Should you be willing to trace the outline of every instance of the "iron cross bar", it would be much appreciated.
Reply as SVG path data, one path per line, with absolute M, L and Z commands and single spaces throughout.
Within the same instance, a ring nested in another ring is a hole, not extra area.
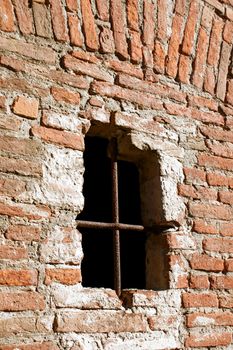
M 98 229 L 111 229 L 113 232 L 113 242 L 114 264 L 114 287 L 118 297 L 121 293 L 121 271 L 120 248 L 120 230 L 144 231 L 144 227 L 140 225 L 132 225 L 119 223 L 119 217 L 118 186 L 118 174 L 117 151 L 117 139 L 113 138 L 110 142 L 111 169 L 112 173 L 112 216 L 113 222 L 111 223 L 96 222 L 88 221 L 77 221 L 77 225 L 78 227 Z

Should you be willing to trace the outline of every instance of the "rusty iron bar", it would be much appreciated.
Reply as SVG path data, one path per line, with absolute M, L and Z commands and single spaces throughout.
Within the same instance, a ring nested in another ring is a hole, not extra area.
M 136 225 L 117 223 L 106 223 L 100 222 L 82 221 L 77 221 L 77 227 L 83 228 L 96 229 L 107 229 L 114 230 L 112 229 L 123 230 L 142 231 L 144 231 L 145 227 L 140 225 Z
M 118 178 L 118 174 L 117 151 L 117 139 L 113 137 L 110 144 L 111 160 L 112 182 L 112 215 L 114 224 L 119 224 L 119 201 Z M 120 247 L 120 233 L 119 229 L 115 228 L 113 230 L 113 241 L 114 263 L 114 287 L 118 297 L 121 293 L 121 270 Z

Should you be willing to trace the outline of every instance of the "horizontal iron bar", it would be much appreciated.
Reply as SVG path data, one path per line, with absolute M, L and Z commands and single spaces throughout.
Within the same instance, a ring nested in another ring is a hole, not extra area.
M 97 222 L 83 221 L 79 220 L 81 221 L 77 221 L 77 226 L 79 227 L 88 228 L 105 229 L 122 230 L 144 231 L 144 227 L 140 225 L 134 225 L 118 223 L 109 223 Z

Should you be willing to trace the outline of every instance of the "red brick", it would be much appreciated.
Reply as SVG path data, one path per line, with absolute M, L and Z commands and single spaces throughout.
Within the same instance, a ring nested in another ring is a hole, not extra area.
M 218 111 L 218 102 L 212 99 L 203 97 L 201 96 L 193 95 L 195 96 L 190 96 L 188 97 L 189 105 L 190 106 L 192 107 L 207 108 L 214 111 Z
M 205 30 L 201 27 L 198 35 L 198 39 L 196 52 L 196 56 L 194 62 L 194 68 L 193 72 L 192 81 L 194 85 L 200 88 L 202 88 L 204 80 L 205 71 L 207 55 L 208 45 L 209 41 L 209 37 Z
M 223 169 L 231 171 L 233 167 L 233 159 L 229 159 L 216 156 L 213 156 L 203 153 L 198 156 L 198 164 L 201 166 L 211 167 L 220 169 L 225 170 Z
M 66 103 L 79 105 L 80 101 L 80 95 L 79 93 L 75 93 L 62 88 L 54 87 L 51 88 L 51 93 L 54 99 L 59 102 L 64 102 Z
M 204 6 L 202 14 L 201 25 L 206 29 L 207 29 L 208 32 L 210 28 L 211 28 L 213 19 L 214 11 L 213 9 L 207 6 Z
M 194 108 L 190 108 L 190 115 L 193 119 L 205 122 L 210 124 L 223 125 L 225 124 L 225 122 L 224 115 L 223 117 L 220 113 L 210 112 L 204 112 Z
M 16 247 L 4 244 L 3 243 L 0 247 L 0 259 L 16 260 L 27 259 L 28 257 L 28 253 L 26 248 L 24 247 Z
M 197 187 L 196 185 L 195 187 L 190 185 L 180 184 L 178 187 L 179 196 L 180 195 L 186 197 L 190 197 L 196 199 L 202 199 L 213 200 L 217 200 L 217 192 L 218 191 L 199 186 Z
M 135 68 L 131 63 L 118 61 L 116 60 L 109 60 L 105 62 L 106 67 L 113 69 L 115 71 L 123 73 L 127 73 L 128 75 L 136 77 L 142 79 L 143 77 L 143 71 L 139 68 Z
M 3 78 L 0 77 L 0 88 L 5 89 L 9 91 L 19 91 L 28 94 L 32 94 L 38 97 L 43 97 L 48 96 L 49 92 L 48 88 L 43 88 L 37 85 L 33 84 L 22 78 L 17 78 L 13 77 Z M 0 43 L 1 45 L 1 40 Z
M 185 14 L 185 10 L 186 10 L 185 6 L 186 4 L 186 0 L 176 0 L 175 5 L 175 13 L 177 13 L 182 16 Z
M 210 186 L 224 186 L 228 187 L 229 185 L 229 178 L 227 176 L 217 173 L 208 173 L 207 176 L 207 181 Z M 233 177 L 232 180 L 233 182 Z
M 65 147 L 74 149 L 82 151 L 84 150 L 84 145 L 83 136 L 69 132 L 43 127 L 37 126 L 33 126 L 35 127 L 32 127 L 31 131 L 33 135 L 39 137 L 45 141 L 64 146 Z
M 0 30 L 7 31 L 5 32 L 10 32 L 15 31 L 14 19 L 14 15 L 13 8 L 12 4 L 10 0 L 1 0 L 0 5 L 1 9 L 0 18 Z
M 207 66 L 206 68 L 204 84 L 204 90 L 210 93 L 210 94 L 214 95 L 216 81 L 213 67 Z
M 228 7 L 226 7 L 226 12 L 225 13 L 226 17 L 232 21 L 233 19 L 233 12 L 232 8 Z
M 68 14 L 68 24 L 69 28 L 70 40 L 71 44 L 75 46 L 82 47 L 83 43 L 83 40 L 80 27 L 80 22 L 76 14 L 71 13 L 73 14 Z
M 96 30 L 93 13 L 92 14 L 91 4 L 89 0 L 81 0 L 81 7 L 83 22 L 83 26 L 85 38 L 86 45 L 88 49 L 93 50 L 93 51 L 98 50 L 99 45 Z
M 211 288 L 216 289 L 233 289 L 233 277 L 231 276 L 212 276 L 210 279 Z
M 41 231 L 40 228 L 31 226 L 19 225 L 12 225 L 7 229 L 6 236 L 7 238 L 12 240 L 19 241 L 24 241 L 28 242 L 35 241 L 39 241 L 40 239 L 40 235 Z
M 225 270 L 224 269 L 224 262 L 222 259 L 214 258 L 204 254 L 202 255 L 195 253 L 196 254 L 192 255 L 190 262 L 191 266 L 191 268 L 197 270 L 212 271 L 216 271 L 216 272 Z
M 0 283 L 1 285 L 12 286 L 24 286 L 37 285 L 37 278 L 38 274 L 36 270 L 15 270 L 11 269 L 5 270 L 1 269 L 3 270 L 0 270 Z
M 195 168 L 184 168 L 184 172 L 185 178 L 187 183 L 200 184 L 201 184 L 205 183 L 206 179 L 206 172 L 202 170 Z
M 209 238 L 203 240 L 203 249 L 207 251 L 213 251 L 223 253 L 233 253 L 233 240 L 228 238 Z
M 66 5 L 68 9 L 68 10 L 73 11 L 78 11 L 78 7 L 77 0 L 66 0 Z
M 216 92 L 216 96 L 222 100 L 223 101 L 225 100 L 226 88 L 227 77 L 230 61 L 231 49 L 232 49 L 231 45 L 227 44 L 224 40 L 223 42 L 221 52 L 220 65 L 219 63 L 218 79 Z
M 21 194 L 26 190 L 26 183 L 20 180 L 8 179 L 0 179 L 0 195 L 7 196 L 15 198 L 19 196 Z
M 46 48 L 38 46 L 38 44 L 36 44 L 26 43 L 25 41 L 8 38 L 3 38 L 2 36 L 0 43 L 0 49 L 10 51 L 36 60 L 43 61 L 49 63 L 55 63 L 56 56 L 54 50 L 50 48 Z
M 223 24 L 223 20 L 218 17 L 217 17 L 213 19 L 213 24 L 211 32 L 209 48 L 207 60 L 207 63 L 212 66 L 217 67 L 218 65 L 219 58 L 221 45 L 222 36 Z
M 233 105 L 233 96 L 232 98 L 233 92 L 233 79 L 232 79 L 228 81 L 227 90 L 226 100 L 229 104 Z
M 222 4 L 217 0 L 207 0 L 205 1 L 216 9 L 223 15 L 224 13 L 224 5 Z M 220 2 L 225 2 L 230 0 L 223 0 Z
M 46 342 L 38 343 L 34 342 L 31 344 L 23 344 L 5 345 L 0 345 L 0 350 L 16 350 L 16 348 L 19 350 L 59 350 L 58 346 L 56 345 L 52 342 Z
M 23 155 L 30 156 L 37 156 L 41 154 L 41 144 L 37 141 L 29 139 L 12 137 L 13 136 L 1 136 L 0 141 L 0 150 L 5 152 L 9 152 L 11 154 Z
M 32 162 L 20 159 L 16 159 L 4 157 L 0 157 L 0 171 L 2 172 L 9 173 L 13 173 L 28 176 L 42 177 L 42 165 L 37 162 Z
M 211 139 L 215 139 L 215 140 L 232 142 L 233 144 L 233 131 L 229 131 L 218 128 L 208 127 L 201 127 L 200 130 L 203 135 Z
M 6 97 L 4 96 L 0 96 L 0 109 L 1 109 L 5 110 L 6 108 Z M 1 62 L 1 56 L 0 58 L 0 64 Z
M 95 64 L 84 62 L 73 57 L 69 55 L 66 55 L 63 59 L 64 64 L 65 68 L 71 69 L 75 72 L 79 74 L 84 74 L 92 77 L 97 79 L 98 80 L 108 81 L 109 82 L 113 82 L 113 77 L 99 66 Z
M 51 11 L 52 22 L 54 34 L 56 39 L 63 42 L 68 41 L 69 39 L 67 32 L 67 28 L 65 20 L 65 18 L 62 5 L 60 0 L 48 0 L 50 1 Z
M 19 131 L 20 128 L 23 122 L 14 117 L 4 117 L 0 119 L 0 129 L 2 129 L 14 131 Z
M 158 315 L 154 316 L 150 316 L 148 319 L 149 326 L 152 331 L 164 330 L 165 331 L 174 327 L 176 327 L 177 317 L 174 315 L 166 315 L 160 316 L 162 315 Z
M 161 101 L 157 100 L 156 100 L 154 95 L 148 93 L 144 93 L 143 98 L 142 100 L 141 96 L 140 92 L 122 88 L 118 86 L 100 82 L 96 82 L 92 84 L 92 92 L 105 96 L 112 97 L 118 99 L 126 100 L 144 107 L 158 109 L 162 109 L 162 105 Z
M 164 106 L 165 108 L 168 113 L 172 115 L 185 116 L 190 117 L 190 109 L 181 105 L 177 103 L 166 103 L 165 101 Z
M 232 236 L 233 238 L 233 223 L 229 222 L 230 223 L 220 223 L 220 234 L 223 236 Z
M 102 26 L 100 36 L 99 35 L 100 44 L 100 48 L 101 52 L 106 53 L 113 53 L 115 52 L 115 48 L 113 34 L 112 30 L 108 28 Z
M 127 3 L 127 17 L 128 27 L 133 30 L 138 31 L 139 31 L 139 19 L 138 12 L 139 10 L 138 5 L 138 1 L 136 0 L 127 0 L 126 5 Z
M 228 308 L 232 309 L 233 307 L 233 295 L 227 296 L 229 295 L 226 295 L 219 297 L 220 307 L 223 308 Z
M 222 203 L 231 204 L 232 206 L 233 202 L 233 192 L 224 191 L 220 191 L 219 194 L 219 199 Z
M 232 335 L 229 333 L 224 332 L 222 333 L 218 333 L 204 334 L 200 332 L 199 334 L 197 333 L 191 335 L 186 339 L 185 344 L 186 347 L 202 347 L 215 346 L 226 346 L 232 343 Z
M 191 61 L 190 57 L 184 55 L 180 55 L 179 63 L 178 68 L 178 80 L 183 83 L 189 84 L 191 69 Z
M 233 259 L 228 259 L 226 260 L 225 261 L 225 267 L 226 271 L 231 272 L 233 272 Z
M 0 293 L 0 310 L 3 311 L 13 311 L 40 310 L 44 310 L 45 306 L 44 297 L 38 293 L 34 292 L 17 292 L 13 293 L 7 292 L 4 292 Z M 1 350 L 1 345 L 0 348 Z
M 156 72 L 157 73 L 163 73 L 164 71 L 165 62 L 166 54 L 164 47 L 159 40 L 155 40 L 154 55 L 154 69 Z
M 63 312 L 58 315 L 56 322 L 56 332 L 62 332 L 100 333 L 98 332 L 104 333 L 115 332 L 113 333 L 126 332 L 143 332 L 147 331 L 147 322 L 143 315 L 131 313 L 127 313 L 119 311 L 114 311 L 110 310 L 107 312 L 103 310 L 92 310 L 90 311 L 84 310 L 73 312 Z
M 167 20 L 168 13 L 167 8 L 167 2 L 163 0 L 158 0 L 157 3 L 157 31 L 156 35 L 159 40 L 164 41 L 167 39 L 167 25 L 168 27 Z
M 187 327 L 197 327 L 210 325 L 219 326 L 233 326 L 233 314 L 229 312 L 217 312 L 213 313 L 196 313 L 190 314 L 186 316 L 186 321 Z
M 233 22 L 229 21 L 226 21 L 224 28 L 223 34 L 223 38 L 228 44 L 232 44 L 233 34 Z
M 172 25 L 172 32 L 169 44 L 167 62 L 167 66 L 166 70 L 168 75 L 174 78 L 176 77 L 179 57 L 179 48 L 182 37 L 182 27 L 184 19 L 183 17 L 178 14 L 175 14 Z
M 96 0 L 96 2 L 99 18 L 104 21 L 108 21 L 109 20 L 109 16 L 108 1 L 106 0 Z
M 2 56 L 4 55 L 0 56 L 0 64 L 5 67 L 15 71 L 17 72 L 22 71 L 24 71 L 25 67 L 25 65 L 24 61 L 16 59 L 12 57 L 8 56 Z
M 121 58 L 126 59 L 128 58 L 128 50 L 125 33 L 124 17 L 123 8 L 123 3 L 117 0 L 111 0 L 110 3 L 110 11 L 112 23 L 114 39 L 115 41 L 116 52 Z
M 143 26 L 144 24 L 143 31 L 143 44 L 147 46 L 152 50 L 154 45 L 154 4 L 149 0 L 145 0 L 144 3 L 144 10 L 143 8 L 144 19 Z M 158 26 L 159 28 L 159 23 Z
M 231 220 L 232 214 L 232 210 L 226 205 L 202 204 L 204 203 L 198 202 L 192 202 L 189 207 L 191 215 L 199 217 L 226 220 Z
M 91 53 L 83 51 L 73 51 L 72 50 L 71 55 L 74 57 L 83 61 L 85 61 L 91 63 L 101 64 L 101 60 L 94 54 L 96 53 Z
M 82 281 L 80 269 L 65 269 L 59 268 L 61 269 L 55 268 L 57 269 L 46 269 L 45 272 L 45 283 L 46 285 L 50 285 L 53 282 L 57 282 L 68 285 L 73 285 L 81 282 Z
M 51 38 L 53 36 L 51 23 L 49 10 L 47 6 L 46 5 L 42 3 L 38 3 L 34 1 L 33 2 L 33 12 L 35 24 L 36 34 L 39 36 L 47 38 Z
M 32 119 L 37 119 L 38 114 L 39 102 L 37 99 L 27 98 L 23 96 L 20 96 L 16 98 L 13 105 L 13 112 L 18 115 Z
M 215 141 L 213 144 L 212 142 L 208 140 L 207 139 L 206 144 L 212 153 L 219 156 L 229 158 L 233 158 L 233 146 L 232 144 L 228 144 L 224 145 L 223 144 L 219 142 L 219 143 Z
M 216 224 L 213 224 L 211 220 L 211 223 L 207 223 L 206 221 L 200 219 L 196 219 L 195 221 L 194 219 L 193 229 L 195 232 L 207 234 L 218 234 L 219 232 L 218 228 L 217 228 Z
M 203 293 L 199 294 L 189 293 L 183 293 L 182 298 L 184 307 L 187 308 L 207 307 L 218 307 L 218 299 L 216 294 L 212 293 Z
M 199 2 L 195 0 L 191 2 L 190 6 L 189 13 L 185 29 L 182 47 L 182 53 L 186 55 L 191 55 L 191 54 L 193 50 L 194 43 L 194 39 L 197 21 L 198 21 L 199 9 Z
M 190 288 L 195 289 L 208 289 L 209 287 L 209 283 L 208 276 L 206 275 L 191 275 L 190 277 L 189 286 Z
M 32 15 L 29 9 L 29 7 L 28 0 L 14 0 L 15 7 L 16 11 L 16 15 L 18 20 L 20 31 L 24 34 L 28 35 L 33 33 L 33 20 Z
M 9 204 L 0 203 L 0 214 L 3 215 L 20 217 L 24 217 L 29 219 L 30 220 L 39 220 L 43 218 L 48 218 L 51 214 L 51 212 L 49 208 L 44 206 L 36 206 L 28 204 L 16 204 L 12 202 L 13 203 Z

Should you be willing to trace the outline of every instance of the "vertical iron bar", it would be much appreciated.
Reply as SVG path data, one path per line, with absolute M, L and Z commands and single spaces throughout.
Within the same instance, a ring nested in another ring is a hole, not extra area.
M 113 223 L 119 223 L 119 214 L 118 191 L 118 175 L 117 152 L 117 140 L 118 139 L 114 138 L 111 141 L 111 157 L 112 179 L 112 207 Z M 120 250 L 120 233 L 118 229 L 113 229 L 113 240 L 114 262 L 114 287 L 116 292 L 118 296 L 121 294 L 121 273 Z

